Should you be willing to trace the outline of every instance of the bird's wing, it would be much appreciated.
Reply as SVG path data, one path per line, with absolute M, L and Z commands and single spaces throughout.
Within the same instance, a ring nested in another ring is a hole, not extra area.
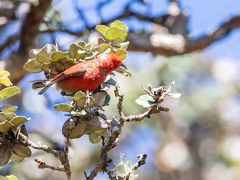
M 75 77 L 78 76 L 80 77 L 84 75 L 86 71 L 84 68 L 84 70 L 82 69 L 80 70 L 70 74 L 66 74 L 63 72 L 54 77 L 47 85 L 46 83 L 46 85 L 41 91 L 40 90 L 38 94 L 40 94 L 40 95 L 44 93 L 48 88 L 54 84 L 63 80 L 70 77 L 75 76 Z

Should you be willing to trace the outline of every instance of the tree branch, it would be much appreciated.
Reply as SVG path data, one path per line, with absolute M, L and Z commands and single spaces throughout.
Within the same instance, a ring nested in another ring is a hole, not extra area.
M 113 131 L 111 135 L 106 143 L 103 141 L 102 149 L 101 150 L 100 157 L 99 161 L 93 170 L 91 171 L 89 177 L 85 172 L 85 176 L 87 180 L 91 180 L 95 178 L 100 171 L 108 173 L 109 177 L 112 177 L 107 168 L 108 164 L 112 161 L 108 157 L 108 152 L 112 150 L 113 148 L 117 146 L 117 143 L 119 135 L 120 135 L 125 122 L 141 121 L 141 120 L 154 114 L 158 113 L 162 111 L 168 111 L 168 108 L 165 108 L 158 105 L 154 106 L 153 106 L 143 113 L 138 115 L 135 115 L 125 116 L 123 112 L 123 100 L 124 96 L 119 94 L 119 86 L 116 86 L 114 91 L 115 95 L 118 99 L 118 103 L 117 106 L 120 117 L 119 120 L 119 126 L 117 130 Z M 158 93 L 159 94 L 158 101 L 160 105 L 168 95 L 169 94 L 174 83 L 172 83 L 172 84 L 166 91 L 163 87 L 154 89 L 154 93 Z M 139 160 L 137 165 L 135 164 L 133 169 L 136 170 L 139 166 L 144 164 L 145 163 L 146 155 L 139 157 Z
M 39 31 L 39 27 L 47 10 L 51 3 L 51 0 L 39 0 L 37 6 L 36 3 L 32 3 L 30 7 L 30 11 L 27 14 L 24 20 L 21 28 L 20 39 L 20 43 L 19 48 L 16 54 L 14 54 L 9 58 L 11 59 L 6 62 L 6 70 L 8 70 L 11 74 L 11 80 L 14 84 L 21 80 L 26 73 L 24 69 L 22 68 L 28 57 L 28 52 L 35 44 L 35 40 L 37 36 Z

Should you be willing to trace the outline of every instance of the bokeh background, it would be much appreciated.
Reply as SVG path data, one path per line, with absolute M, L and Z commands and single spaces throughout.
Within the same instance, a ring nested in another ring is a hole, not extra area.
M 154 116 L 139 123 L 127 124 L 122 133 L 118 145 L 111 153 L 115 165 L 123 158 L 134 163 L 137 159 L 136 154 L 143 153 L 148 154 L 147 163 L 138 170 L 139 179 L 164 180 L 240 180 L 240 78 L 239 74 L 240 66 L 240 32 L 237 28 L 224 38 L 197 52 L 185 53 L 179 55 L 166 57 L 164 53 L 155 54 L 150 51 L 146 52 L 131 49 L 125 62 L 133 77 L 117 76 L 121 91 L 125 95 L 124 110 L 126 114 L 140 113 L 144 110 L 135 103 L 135 99 L 144 93 L 140 86 L 150 83 L 152 86 L 169 85 L 172 81 L 176 81 L 175 90 L 182 93 L 182 97 L 176 100 L 170 99 L 164 100 L 164 105 L 170 108 L 170 112 Z M 61 49 L 66 49 L 69 44 L 81 40 L 91 40 L 95 38 L 92 28 L 99 23 L 108 21 L 124 13 L 127 6 L 130 11 L 146 17 L 160 17 L 169 13 L 169 1 L 164 0 L 106 0 L 53 0 L 48 8 L 40 25 L 38 34 L 35 39 L 31 39 L 31 31 L 29 40 L 31 47 L 39 48 L 47 43 L 57 43 Z M 16 99 L 12 100 L 14 104 L 19 105 L 18 114 L 32 118 L 26 125 L 31 133 L 31 140 L 58 147 L 62 147 L 64 137 L 61 133 L 61 128 L 66 118 L 63 113 L 54 111 L 52 107 L 54 104 L 67 101 L 56 89 L 52 88 L 43 96 L 39 96 L 31 87 L 30 80 L 43 78 L 42 74 L 28 74 L 24 76 L 20 73 L 21 78 L 16 81 L 24 92 Z M 7 63 L 20 53 L 22 58 L 20 64 L 27 60 L 27 55 L 22 55 L 19 49 L 22 45 L 21 39 L 22 27 L 33 3 L 43 6 L 48 1 L 26 0 L 19 1 L 4 0 L 0 2 L 0 47 L 1 63 Z M 204 0 L 200 1 L 180 0 L 180 9 L 188 14 L 187 28 L 188 32 L 188 38 L 198 37 L 211 31 L 229 18 L 238 14 L 240 10 L 240 2 L 236 0 Z M 33 159 L 36 157 L 56 166 L 57 162 L 52 156 L 33 151 L 34 155 L 20 163 L 11 163 L 0 171 L 2 175 L 13 174 L 20 179 L 63 179 L 66 177 L 61 173 L 38 169 Z M 89 142 L 88 137 L 84 137 L 72 141 L 70 152 L 70 160 L 73 172 L 73 179 L 83 179 L 83 170 L 89 172 L 94 166 L 98 159 L 100 145 L 94 145 Z M 130 31 L 137 34 L 141 37 L 149 33 L 172 35 L 166 27 L 130 15 L 120 19 L 128 26 Z M 117 114 L 116 101 L 113 97 L 110 106 L 106 108 L 106 112 L 110 118 Z M 16 37 L 5 48 L 1 48 L 11 37 Z M 103 174 L 99 174 L 96 179 L 102 180 L 108 178 Z M 24 29 L 31 29 L 34 23 Z M 11 64 L 17 67 L 19 64 Z M 14 74 L 19 74 L 16 70 Z

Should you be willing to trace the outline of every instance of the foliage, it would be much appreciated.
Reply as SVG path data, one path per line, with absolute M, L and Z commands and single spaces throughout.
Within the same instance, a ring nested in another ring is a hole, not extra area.
M 68 117 L 62 127 L 62 133 L 66 139 L 64 147 L 59 150 L 46 146 L 37 145 L 28 140 L 28 134 L 26 128 L 22 124 L 29 120 L 27 117 L 14 115 L 17 107 L 7 104 L 1 108 L 0 117 L 1 122 L 0 125 L 0 165 L 2 166 L 8 163 L 9 160 L 14 158 L 20 161 L 27 157 L 31 157 L 31 151 L 29 147 L 52 154 L 59 159 L 62 167 L 55 167 L 47 164 L 41 160 L 35 159 L 40 169 L 47 168 L 65 172 L 68 179 L 71 179 L 71 168 L 68 157 L 68 152 L 70 140 L 82 137 L 84 134 L 88 135 L 90 142 L 94 144 L 102 142 L 100 161 L 87 177 L 85 173 L 86 179 L 93 179 L 100 171 L 107 172 L 110 179 L 114 178 L 120 178 L 133 179 L 137 176 L 134 171 L 145 163 L 146 155 L 139 156 L 137 164 L 131 164 L 127 161 L 126 163 L 122 161 L 114 168 L 110 170 L 107 167 L 110 162 L 108 156 L 108 152 L 116 147 L 119 135 L 120 135 L 125 122 L 129 122 L 140 121 L 146 117 L 150 117 L 153 114 L 163 111 L 168 111 L 168 108 L 162 106 L 162 103 L 167 96 L 178 98 L 181 94 L 175 94 L 170 91 L 173 84 L 167 89 L 163 87 L 144 89 L 147 94 L 138 98 L 136 102 L 148 110 L 140 115 L 125 116 L 122 110 L 123 95 L 119 95 L 119 86 L 111 73 L 98 88 L 92 92 L 86 92 L 80 91 L 72 93 L 61 93 L 69 97 L 69 102 L 54 105 L 54 110 L 63 112 Z M 43 87 L 47 82 L 60 73 L 74 65 L 111 52 L 117 55 L 121 59 L 125 59 L 128 42 L 125 42 L 128 31 L 127 27 L 121 21 L 115 21 L 108 26 L 102 25 L 96 26 L 96 30 L 101 34 L 98 39 L 98 44 L 86 43 L 82 41 L 70 45 L 68 51 L 63 51 L 59 50 L 57 45 L 48 44 L 40 49 L 32 49 L 29 54 L 30 58 L 24 66 L 25 70 L 36 73 L 41 72 L 45 73 L 46 79 L 42 82 L 33 82 L 33 89 Z M 8 87 L 0 91 L 0 96 L 3 100 L 20 92 L 20 89 L 12 85 L 8 78 L 10 74 L 2 69 L 0 73 L 0 83 Z M 110 97 L 108 91 L 111 86 L 115 87 L 115 95 L 119 101 L 118 106 L 119 118 L 112 117 L 108 118 L 104 112 L 104 107 L 109 105 Z M 122 65 L 115 71 L 127 76 L 131 75 L 126 66 Z
M 10 104 L 4 104 L 0 109 L 0 166 L 2 166 L 6 165 L 9 161 L 10 160 L 17 161 L 21 161 L 25 158 L 31 156 L 31 151 L 29 147 L 22 143 L 22 141 L 20 137 L 18 137 L 19 132 L 20 132 L 28 136 L 27 130 L 23 124 L 24 123 L 29 120 L 29 119 L 23 116 L 17 116 L 15 113 L 17 109 L 17 107 Z M 21 92 L 20 88 L 13 86 L 9 78 L 10 75 L 9 72 L 5 71 L 1 65 L 0 70 L 0 83 L 3 88 L 0 92 L 0 101 L 6 100 L 6 99 L 11 97 Z M 1 177 L 1 179 L 12 180 L 16 179 L 15 176 L 8 176 L 4 177 Z

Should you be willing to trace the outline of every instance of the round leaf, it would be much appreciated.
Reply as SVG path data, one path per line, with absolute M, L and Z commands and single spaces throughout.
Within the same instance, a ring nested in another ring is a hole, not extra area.
M 51 56 L 51 61 L 57 61 L 66 57 L 68 57 L 69 53 L 68 55 L 68 52 L 58 51 L 54 52 L 53 52 Z
M 99 91 L 101 92 L 97 92 L 97 93 L 93 95 L 93 97 L 95 100 L 95 105 L 102 107 L 103 106 L 108 105 L 109 101 L 110 101 L 110 97 L 108 93 L 105 91 Z
M 97 135 L 92 133 L 92 134 L 89 135 L 89 139 L 91 143 L 92 142 L 94 144 L 99 143 L 101 141 L 101 137 L 100 137 Z
M 87 127 L 86 131 L 84 132 L 87 134 L 95 133 L 95 132 L 99 131 L 106 130 L 108 126 L 106 121 L 100 117 L 98 116 L 94 116 L 88 121 L 86 121 Z
M 21 157 L 25 157 L 23 158 L 27 157 L 30 157 L 32 153 L 31 152 L 30 148 L 22 144 L 13 144 L 15 145 L 11 148 L 13 152 L 17 155 Z
M 41 63 L 36 60 L 38 59 L 34 58 L 32 59 L 30 59 L 25 63 L 24 68 L 26 71 L 31 72 L 41 72 L 42 71 L 41 67 Z
M 0 166 L 3 166 L 7 164 L 11 156 L 11 152 L 10 148 L 6 145 L 2 144 L 1 146 L 0 144 Z
M 37 60 L 38 61 L 42 64 L 43 62 L 47 62 L 51 61 L 51 57 L 52 53 L 56 51 L 56 49 L 55 45 L 50 44 L 46 44 L 37 54 L 36 56 Z
M 64 123 L 62 130 L 62 132 L 65 137 L 69 137 L 71 139 L 78 138 L 82 136 L 84 134 L 87 127 L 86 123 L 83 121 L 78 122 L 78 123 L 76 126 L 75 123 L 70 120 L 72 119 L 68 120 Z
M 112 27 L 110 28 L 109 28 L 105 35 L 105 38 L 109 41 L 116 43 L 124 42 L 126 40 L 127 34 L 128 31 L 125 29 L 121 29 L 116 27 Z
M 105 35 L 108 30 L 110 28 L 104 25 L 98 25 L 94 28 L 99 32 L 104 36 L 105 36 Z
M 117 20 L 113 22 L 110 24 L 110 27 L 115 27 L 123 29 L 126 29 L 127 31 L 127 26 L 122 22 Z

